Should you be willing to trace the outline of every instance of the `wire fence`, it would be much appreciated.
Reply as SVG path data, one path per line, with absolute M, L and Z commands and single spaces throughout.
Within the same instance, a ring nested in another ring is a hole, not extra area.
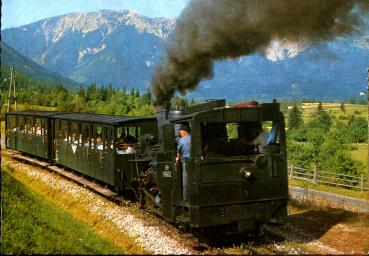
M 347 188 L 359 190 L 362 192 L 368 190 L 369 190 L 369 185 L 368 178 L 362 174 L 359 176 L 354 176 L 320 170 L 316 169 L 311 169 L 313 170 L 297 167 L 292 165 L 288 167 L 288 174 L 290 179 L 295 179 L 307 181 L 313 183 L 319 183 L 342 187 Z

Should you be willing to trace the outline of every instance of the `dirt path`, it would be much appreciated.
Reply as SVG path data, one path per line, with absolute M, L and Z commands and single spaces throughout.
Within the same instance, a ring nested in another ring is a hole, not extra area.
M 278 229 L 282 234 L 288 234 L 287 239 L 301 242 L 301 247 L 313 253 L 352 254 L 369 254 L 369 214 L 361 213 L 356 213 L 338 209 L 301 205 L 301 203 L 296 201 L 291 201 L 289 208 L 290 213 L 288 217 L 284 219 L 283 225 L 279 226 Z
M 124 235 L 134 238 L 140 247 L 155 254 L 247 254 L 251 253 L 274 254 L 369 254 L 369 215 L 328 208 L 321 208 L 303 205 L 296 201 L 291 201 L 289 207 L 289 216 L 282 220 L 282 225 L 268 225 L 268 229 L 284 239 L 278 239 L 273 236 L 265 236 L 260 241 L 245 236 L 229 243 L 218 243 L 207 249 L 196 250 L 198 243 L 196 238 L 185 238 L 177 229 L 160 219 L 141 210 L 137 206 L 130 204 L 119 206 L 99 196 L 84 188 L 40 168 L 17 162 L 9 157 L 2 154 L 2 163 L 11 166 L 16 170 L 11 174 L 27 183 L 26 185 L 32 187 L 37 183 L 45 187 L 45 195 L 52 200 L 69 200 L 69 205 L 65 205 L 66 209 L 73 212 L 77 208 L 84 208 L 91 217 L 103 221 Z

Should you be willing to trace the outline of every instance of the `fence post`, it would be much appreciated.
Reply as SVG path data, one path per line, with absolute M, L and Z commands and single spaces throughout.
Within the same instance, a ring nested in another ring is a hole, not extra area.
M 364 190 L 364 179 L 363 174 L 360 175 L 361 181 L 360 185 L 361 191 L 362 193 Z
M 294 166 L 292 165 L 291 164 L 290 169 L 289 178 L 292 179 L 293 177 Z
M 313 171 L 313 182 L 315 185 L 316 181 L 317 173 L 317 168 L 315 167 Z

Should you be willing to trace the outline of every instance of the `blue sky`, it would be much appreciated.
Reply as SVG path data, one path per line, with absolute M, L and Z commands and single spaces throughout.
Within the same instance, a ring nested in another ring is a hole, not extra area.
M 189 1 L 190 0 L 2 0 L 2 18 L 1 16 L 2 29 L 24 25 L 46 18 L 65 14 L 73 12 L 89 12 L 103 9 L 124 10 L 134 10 L 143 15 L 151 17 L 178 17 L 181 12 Z

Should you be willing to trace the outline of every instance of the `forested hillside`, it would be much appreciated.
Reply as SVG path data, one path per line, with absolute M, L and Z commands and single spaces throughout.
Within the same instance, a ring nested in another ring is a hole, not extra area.
M 61 84 L 52 86 L 47 82 L 35 80 L 26 76 L 20 72 L 17 72 L 17 94 L 18 102 L 23 105 L 28 105 L 30 110 L 34 106 L 54 107 L 58 110 L 63 111 L 83 112 L 103 114 L 143 116 L 150 116 L 156 113 L 153 104 L 153 99 L 150 90 L 146 90 L 143 94 L 139 90 L 133 88 L 128 90 L 124 85 L 120 88 L 115 88 L 111 85 L 105 86 L 97 86 L 95 83 L 88 86 L 79 86 L 79 88 L 68 87 Z M 10 72 L 9 67 L 1 66 L 1 76 L 0 87 L 2 94 L 2 105 L 6 102 L 8 93 Z M 173 100 L 173 105 L 185 106 L 191 103 L 196 103 L 193 101 L 189 102 L 186 98 L 176 97 Z
M 72 86 L 78 86 L 78 83 L 59 74 L 51 71 L 39 65 L 33 61 L 15 51 L 15 50 L 5 43 L 0 41 L 1 51 L 1 60 L 2 72 L 5 70 L 5 67 L 13 67 L 29 77 L 35 80 L 41 80 L 47 82 L 51 85 L 60 83 L 65 85 Z

